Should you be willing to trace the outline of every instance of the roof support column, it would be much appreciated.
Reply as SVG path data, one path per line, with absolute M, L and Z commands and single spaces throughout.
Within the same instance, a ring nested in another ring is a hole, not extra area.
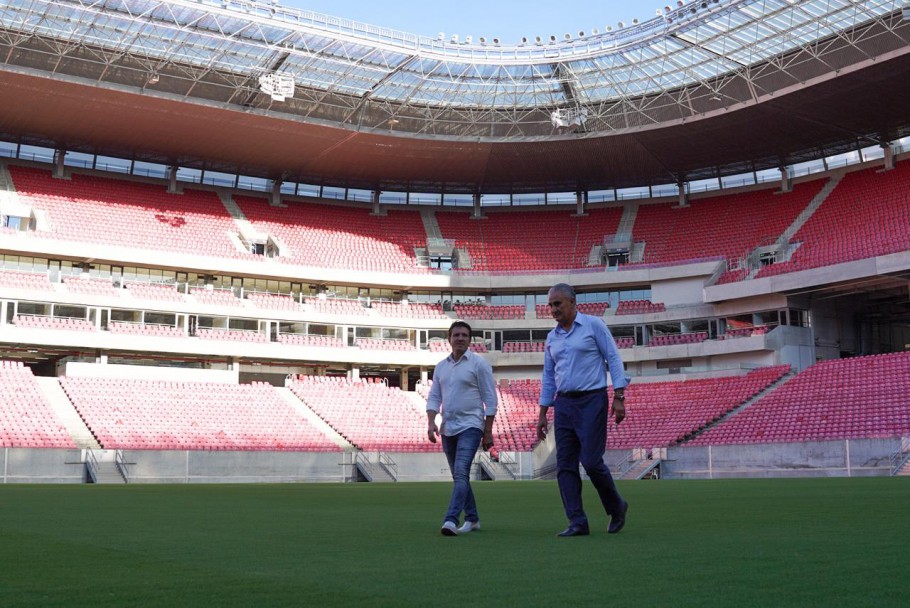
M 891 146 L 890 142 L 885 141 L 880 144 L 884 154 L 883 161 L 883 170 L 888 171 L 895 168 L 893 148 Z
M 169 165 L 166 172 L 167 176 L 167 192 L 172 194 L 174 193 L 178 193 L 177 178 L 178 169 L 176 165 Z
M 371 193 L 371 200 L 372 208 L 371 215 L 376 216 L 384 216 L 388 214 L 382 208 L 380 204 L 380 190 L 373 190 Z
M 576 217 L 586 216 L 586 209 L 588 201 L 588 195 L 587 191 L 576 191 Z
M 281 192 L 282 182 L 279 178 L 275 180 L 273 180 L 271 189 L 270 194 L 269 202 L 270 206 L 279 207 L 283 207 L 281 196 Z
M 781 176 L 781 192 L 783 193 L 792 192 L 792 180 L 791 176 L 787 167 L 783 166 L 779 168 Z
M 680 207 L 684 207 L 688 206 L 688 201 L 686 189 L 684 181 L 680 180 L 677 184 L 678 192 L 678 204 Z
M 472 219 L 479 219 L 483 218 L 481 207 L 481 197 L 479 193 L 474 193 L 472 196 L 472 202 L 473 206 L 472 215 Z
M 55 149 L 53 159 L 54 163 L 53 176 L 55 178 L 65 178 L 65 162 L 66 149 Z

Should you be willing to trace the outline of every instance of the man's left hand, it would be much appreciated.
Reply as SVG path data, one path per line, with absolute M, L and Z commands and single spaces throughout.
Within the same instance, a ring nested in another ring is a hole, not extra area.
M 484 432 L 482 443 L 482 447 L 484 451 L 488 451 L 494 444 L 493 438 L 491 433 Z

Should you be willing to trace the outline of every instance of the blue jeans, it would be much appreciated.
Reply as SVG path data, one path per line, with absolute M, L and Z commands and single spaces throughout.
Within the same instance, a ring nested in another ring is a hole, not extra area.
M 621 510 L 623 502 L 610 471 L 604 461 L 608 415 L 608 396 L 604 391 L 576 398 L 557 397 L 555 404 L 554 426 L 556 443 L 557 467 L 557 480 L 566 515 L 572 525 L 587 526 L 588 522 L 582 503 L 582 485 L 578 464 L 583 466 L 597 492 L 603 507 L 609 516 Z
M 469 428 L 454 436 L 442 435 L 442 447 L 447 459 L 454 483 L 451 499 L 445 520 L 458 524 L 461 511 L 465 512 L 465 521 L 479 522 L 474 495 L 470 483 L 470 472 L 472 463 L 483 436 L 483 430 L 475 428 Z

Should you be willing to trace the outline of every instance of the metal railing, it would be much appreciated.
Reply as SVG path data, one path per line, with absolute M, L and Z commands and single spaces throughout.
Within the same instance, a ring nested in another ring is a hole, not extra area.
M 897 475 L 905 464 L 910 460 L 910 437 L 902 437 L 899 449 L 889 455 L 890 472 L 891 476 Z
M 391 477 L 393 481 L 397 481 L 398 477 L 398 467 L 396 462 L 386 453 L 382 452 L 378 452 L 378 456 L 377 461 L 380 467 Z
M 85 464 L 87 473 L 92 483 L 97 483 L 98 473 L 98 462 L 93 450 L 89 449 L 86 452 Z
M 115 453 L 115 464 L 118 471 L 122 477 L 125 483 L 129 484 L 130 480 L 128 464 L 125 460 L 123 455 L 123 451 L 118 449 Z

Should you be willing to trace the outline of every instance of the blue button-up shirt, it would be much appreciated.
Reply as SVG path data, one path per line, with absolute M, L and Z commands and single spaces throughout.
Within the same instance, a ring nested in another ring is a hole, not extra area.
M 498 400 L 491 366 L 485 359 L 470 351 L 466 351 L 456 362 L 451 355 L 438 364 L 434 371 L 433 381 L 427 400 L 426 410 L 439 412 L 442 408 L 442 421 L 440 433 L 449 436 L 456 435 L 469 428 L 484 429 L 484 417 L 494 416 L 497 410 Z
M 545 347 L 541 394 L 539 403 L 542 407 L 552 405 L 558 392 L 594 390 L 607 387 L 607 368 L 605 362 L 609 364 L 610 375 L 614 389 L 624 388 L 630 381 L 625 374 L 622 360 L 612 334 L 602 319 L 578 312 L 571 328 L 568 332 L 558 325 L 548 333 Z

